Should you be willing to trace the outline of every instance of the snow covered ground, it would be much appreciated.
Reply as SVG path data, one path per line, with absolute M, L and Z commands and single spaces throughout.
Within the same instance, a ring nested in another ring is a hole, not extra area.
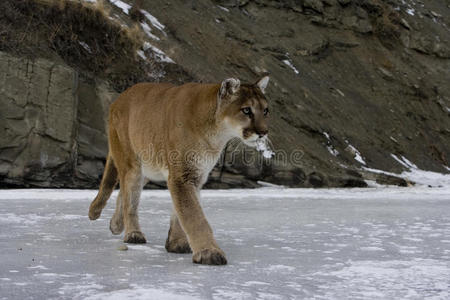
M 97 191 L 63 190 L 0 190 L 0 299 L 288 299 L 450 299 L 450 187 L 428 188 L 424 186 L 411 188 L 329 189 L 288 189 L 266 188 L 252 190 L 202 191 L 203 205 L 221 248 L 226 252 L 229 264 L 225 266 L 204 266 L 192 264 L 190 254 L 168 254 L 164 248 L 168 227 L 171 204 L 168 191 L 144 191 L 141 203 L 140 220 L 149 244 L 129 246 L 129 251 L 118 251 L 122 237 L 114 236 L 108 230 L 109 219 L 112 215 L 116 194 L 109 202 L 101 218 L 93 223 L 87 219 L 88 206 Z

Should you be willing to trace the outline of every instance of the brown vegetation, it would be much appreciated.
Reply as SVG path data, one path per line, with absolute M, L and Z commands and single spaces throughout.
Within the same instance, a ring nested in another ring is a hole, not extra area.
M 136 0 L 130 10 L 129 14 L 131 19 L 138 22 L 142 22 L 143 21 L 145 17 L 143 13 L 141 11 L 142 4 L 142 0 Z
M 120 91 L 137 82 L 144 81 L 153 81 L 148 74 L 159 72 L 153 68 L 161 68 L 150 60 L 144 62 L 136 57 L 136 51 L 142 47 L 143 41 L 142 30 L 137 26 L 123 26 L 116 21 L 110 18 L 108 9 L 102 1 L 98 1 L 94 4 L 63 0 L 14 0 L 14 1 L 0 1 L 0 51 L 4 51 L 33 58 L 38 57 L 54 58 L 59 57 L 66 63 L 76 69 L 88 72 L 111 80 L 115 89 Z

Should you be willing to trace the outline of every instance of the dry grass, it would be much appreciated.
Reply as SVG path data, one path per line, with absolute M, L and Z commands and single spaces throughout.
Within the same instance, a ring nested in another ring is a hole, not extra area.
M 131 19 L 137 22 L 141 22 L 144 21 L 145 16 L 144 15 L 141 11 L 142 4 L 142 0 L 135 0 L 129 12 L 130 16 Z
M 374 0 L 371 2 L 364 2 L 361 6 L 365 8 L 372 20 L 372 24 L 374 25 L 374 33 L 378 38 L 383 45 L 389 49 L 394 49 L 399 42 L 400 32 L 399 26 L 401 17 L 399 16 L 398 12 L 394 11 L 390 5 L 388 5 L 381 0 Z
M 155 73 L 154 68 L 158 68 L 157 64 L 151 61 L 144 62 L 136 58 L 136 51 L 142 47 L 143 41 L 143 35 L 141 30 L 137 25 L 133 27 L 123 26 L 109 17 L 108 7 L 101 1 L 91 4 L 86 2 L 65 0 L 9 0 L 0 2 L 0 50 L 30 57 L 43 57 L 52 58 L 59 57 L 70 66 L 111 80 L 116 90 L 120 92 L 129 86 L 140 81 L 150 81 L 148 73 Z

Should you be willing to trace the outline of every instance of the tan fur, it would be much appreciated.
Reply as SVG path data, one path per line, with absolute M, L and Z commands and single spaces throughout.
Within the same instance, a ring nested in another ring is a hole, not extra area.
M 93 220 L 98 218 L 116 184 L 120 181 L 120 189 L 115 212 L 110 223 L 110 228 L 113 234 L 119 234 L 125 229 L 124 241 L 130 243 L 145 243 L 146 240 L 140 228 L 137 211 L 141 191 L 144 184 L 150 180 L 157 181 L 163 180 L 167 181 L 174 205 L 166 247 L 169 252 L 183 253 L 192 251 L 194 263 L 213 264 L 226 264 L 225 254 L 219 247 L 213 236 L 212 230 L 199 203 L 199 192 L 209 173 L 216 163 L 227 141 L 238 136 L 248 145 L 255 146 L 256 137 L 267 135 L 267 102 L 263 94 L 264 89 L 268 81 L 268 77 L 264 77 L 255 84 L 240 85 L 239 79 L 227 79 L 221 84 L 205 84 L 191 83 L 180 86 L 165 84 L 144 83 L 133 86 L 120 95 L 110 108 L 109 117 L 109 152 L 104 173 L 98 195 L 91 204 L 88 217 Z M 251 116 L 243 112 L 244 106 L 251 109 Z

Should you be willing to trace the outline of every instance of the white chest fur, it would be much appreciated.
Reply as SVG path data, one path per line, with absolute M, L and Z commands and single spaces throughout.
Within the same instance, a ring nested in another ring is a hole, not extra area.
M 160 182 L 162 182 L 167 181 L 168 177 L 168 170 L 164 169 L 157 169 L 153 167 L 146 165 L 142 165 L 142 172 L 145 177 L 151 181 Z

